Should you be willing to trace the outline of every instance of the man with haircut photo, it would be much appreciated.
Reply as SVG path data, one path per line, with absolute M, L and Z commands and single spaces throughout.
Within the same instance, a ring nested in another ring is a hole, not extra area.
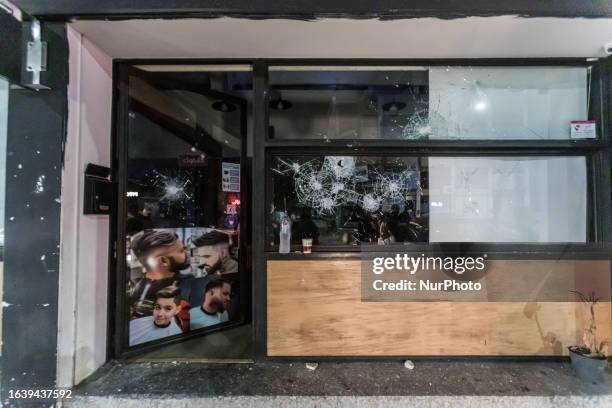
M 229 236 L 223 232 L 215 231 L 211 231 L 194 240 L 193 243 L 196 247 L 195 251 L 199 259 L 200 266 L 206 270 L 207 274 L 225 274 L 238 272 L 238 262 L 230 257 L 229 242 Z
M 169 286 L 177 286 L 179 282 L 179 272 L 190 266 L 189 258 L 182 242 L 175 233 L 166 231 L 146 230 L 132 238 L 131 245 L 132 251 L 144 268 L 144 275 L 128 282 L 128 298 L 132 318 L 152 315 L 154 298 L 157 291 Z
M 193 330 L 214 325 L 228 321 L 228 316 L 227 309 L 230 301 L 231 289 L 231 283 L 220 277 L 215 277 L 207 283 L 203 303 L 199 306 L 191 308 L 190 313 L 190 329 Z
M 129 332 L 129 345 L 131 346 L 160 339 L 182 333 L 177 317 L 181 309 L 180 290 L 174 286 L 169 286 L 158 291 L 155 296 L 153 311 L 153 315 L 139 318 L 130 321 Z

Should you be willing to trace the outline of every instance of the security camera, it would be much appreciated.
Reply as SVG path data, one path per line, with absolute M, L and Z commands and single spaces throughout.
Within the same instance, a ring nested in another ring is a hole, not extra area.
M 604 45 L 604 51 L 606 55 L 612 55 L 612 42 L 610 42 Z

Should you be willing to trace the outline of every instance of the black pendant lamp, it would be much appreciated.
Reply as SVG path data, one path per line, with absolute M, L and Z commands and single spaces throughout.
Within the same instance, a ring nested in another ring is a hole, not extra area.
M 234 104 L 223 101 L 217 101 L 212 104 L 212 108 L 217 111 L 224 113 L 227 113 L 232 112 L 236 110 L 236 106 Z

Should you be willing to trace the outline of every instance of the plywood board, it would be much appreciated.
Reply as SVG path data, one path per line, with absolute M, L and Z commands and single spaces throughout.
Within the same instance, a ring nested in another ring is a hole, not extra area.
M 296 260 L 292 261 L 267 261 L 267 355 L 272 356 L 462 356 L 477 355 L 500 356 L 554 356 L 567 354 L 567 346 L 578 343 L 582 335 L 583 306 L 577 302 L 362 302 L 360 289 L 361 281 L 361 264 L 359 260 Z M 612 334 L 611 305 L 608 299 L 597 307 L 600 338 L 610 339 Z M 609 269 L 609 261 L 538 261 L 548 268 L 547 262 L 552 262 L 566 269 L 565 263 L 596 262 L 605 264 L 596 266 Z M 506 264 L 505 268 L 516 268 L 518 264 Z M 578 264 L 578 267 L 590 267 L 594 264 Z M 507 263 L 518 261 L 490 261 Z M 505 267 L 497 263 L 496 268 Z

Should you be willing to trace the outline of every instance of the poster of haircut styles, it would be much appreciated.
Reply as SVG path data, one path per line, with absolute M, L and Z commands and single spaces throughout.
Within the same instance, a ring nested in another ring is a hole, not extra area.
M 126 293 L 129 312 L 129 347 L 135 346 L 223 324 L 239 318 L 239 307 L 237 293 L 239 281 L 238 246 L 238 232 L 234 230 L 222 230 L 206 228 L 142 229 L 127 237 L 127 263 L 129 274 Z
M 125 216 L 125 229 L 118 228 L 118 233 L 125 236 L 125 269 L 122 259 L 118 269 L 122 293 L 119 310 L 126 312 L 118 318 L 121 349 L 135 347 L 144 352 L 144 345 L 153 345 L 237 326 L 245 320 L 247 288 L 238 285 L 250 285 L 245 264 L 241 266 L 239 248 L 247 247 L 248 236 L 241 226 L 243 214 L 240 202 L 248 198 L 241 185 L 247 174 L 240 170 L 246 156 L 247 102 L 239 90 L 233 96 L 233 84 L 251 83 L 250 75 L 231 71 L 207 70 L 186 75 L 182 72 L 149 73 L 134 66 L 122 80 L 126 84 L 127 112 L 125 134 L 121 138 L 125 153 L 125 169 L 117 176 L 125 180 L 125 191 L 121 191 L 120 217 Z M 197 88 L 189 90 L 183 86 L 186 79 Z

